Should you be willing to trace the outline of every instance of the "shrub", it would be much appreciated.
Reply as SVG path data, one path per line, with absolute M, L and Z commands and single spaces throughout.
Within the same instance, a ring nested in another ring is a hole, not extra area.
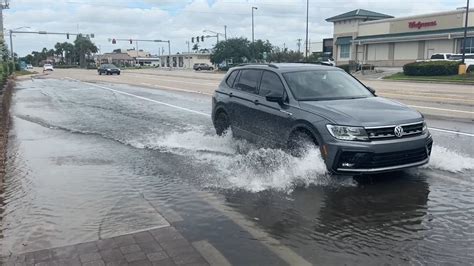
M 344 70 L 345 72 L 350 73 L 351 67 L 349 64 L 344 64 L 336 66 Z
M 433 76 L 452 75 L 456 75 L 458 72 L 458 67 L 460 63 L 456 61 L 429 61 L 425 62 L 419 62 L 409 63 L 403 66 L 403 71 L 405 75 L 412 76 Z
M 80 66 L 76 65 L 56 65 L 53 67 L 59 69 L 72 68 L 77 68 Z

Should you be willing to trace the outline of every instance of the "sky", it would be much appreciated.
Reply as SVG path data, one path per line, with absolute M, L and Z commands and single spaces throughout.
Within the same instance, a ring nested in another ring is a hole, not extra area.
M 245 37 L 251 40 L 251 11 L 253 6 L 259 8 L 254 11 L 255 39 L 269 40 L 275 46 L 297 49 L 297 39 L 305 39 L 306 7 L 306 0 L 141 0 L 10 0 L 10 9 L 4 10 L 4 26 L 6 30 L 22 27 L 30 27 L 22 30 L 79 33 L 87 34 L 94 33 L 95 37 L 93 41 L 103 54 L 119 48 L 126 49 L 135 48 L 135 43 L 132 45 L 126 42 L 111 43 L 110 39 L 152 39 L 171 40 L 171 53 L 188 51 L 187 41 L 191 42 L 191 37 L 205 35 L 204 30 L 209 30 L 224 33 L 224 25 L 227 25 L 227 37 Z M 453 10 L 466 4 L 466 0 L 309 0 L 309 39 L 313 42 L 320 41 L 324 38 L 332 37 L 332 23 L 326 22 L 326 18 L 360 8 L 391 15 L 397 17 Z M 45 47 L 51 49 L 56 42 L 73 41 L 74 36 L 67 40 L 66 36 L 27 34 L 16 34 L 13 38 L 14 51 L 22 56 Z M 165 43 L 139 42 L 137 47 L 155 54 L 167 47 Z M 200 48 L 212 48 L 216 42 L 216 38 L 209 38 L 200 44 Z

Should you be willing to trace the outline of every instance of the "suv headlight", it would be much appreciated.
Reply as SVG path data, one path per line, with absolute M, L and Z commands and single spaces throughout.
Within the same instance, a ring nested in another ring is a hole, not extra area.
M 331 135 L 337 139 L 344 140 L 355 140 L 366 141 L 368 140 L 368 136 L 364 128 L 362 127 L 341 126 L 335 125 L 327 125 L 327 128 Z
M 428 132 L 428 128 L 426 123 L 424 120 L 422 130 L 422 134 L 424 134 Z

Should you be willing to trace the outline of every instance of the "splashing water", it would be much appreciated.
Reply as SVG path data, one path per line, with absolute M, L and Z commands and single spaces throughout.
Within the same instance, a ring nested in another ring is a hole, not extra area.
M 460 153 L 452 151 L 444 147 L 434 145 L 432 151 L 430 161 L 430 163 L 425 167 L 457 173 L 457 172 L 461 172 L 466 170 L 470 170 L 474 169 L 474 158 L 472 158 L 467 155 Z
M 240 189 L 256 192 L 269 189 L 291 192 L 295 187 L 300 186 L 330 184 L 335 180 L 328 176 L 325 164 L 317 148 L 310 149 L 302 158 L 294 157 L 280 149 L 260 148 L 244 140 L 233 139 L 231 132 L 221 137 L 214 135 L 208 135 L 198 131 L 182 133 L 173 133 L 163 138 L 150 137 L 145 147 L 155 149 L 163 149 L 184 155 L 191 156 L 198 160 L 214 166 L 204 186 L 213 188 Z

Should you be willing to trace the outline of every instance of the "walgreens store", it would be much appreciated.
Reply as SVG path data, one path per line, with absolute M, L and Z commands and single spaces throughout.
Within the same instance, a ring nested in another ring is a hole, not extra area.
M 352 61 L 371 64 L 378 66 L 402 66 L 407 63 L 417 60 L 429 59 L 434 53 L 461 53 L 463 49 L 463 35 L 466 9 L 396 18 L 388 15 L 366 10 L 358 9 L 326 19 L 326 21 L 333 23 L 334 29 L 333 56 L 338 64 L 346 64 Z M 474 9 L 469 9 L 468 36 L 466 48 L 466 53 L 474 53 Z

